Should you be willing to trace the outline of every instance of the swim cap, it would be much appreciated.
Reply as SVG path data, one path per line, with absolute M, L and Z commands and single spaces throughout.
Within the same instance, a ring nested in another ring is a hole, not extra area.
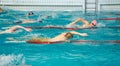
M 96 26 L 97 22 L 98 21 L 94 20 L 90 23 L 95 26 Z
M 33 15 L 34 14 L 31 10 L 28 14 L 29 15 Z

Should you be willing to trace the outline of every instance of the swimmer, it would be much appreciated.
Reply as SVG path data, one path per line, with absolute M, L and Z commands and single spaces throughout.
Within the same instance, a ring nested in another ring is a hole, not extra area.
M 39 41 L 44 42 L 53 42 L 64 41 L 68 42 L 71 41 L 67 39 L 74 37 L 73 36 L 74 34 L 77 35 L 84 36 L 88 36 L 87 33 L 81 33 L 74 31 L 69 31 L 71 32 L 62 33 L 52 38 L 34 38 L 30 40 L 26 41 L 29 42 Z
M 2 8 L 0 6 L 0 12 L 3 12 Z
M 0 31 L 0 34 L 12 33 L 16 31 L 16 30 L 20 28 L 21 29 L 23 29 L 27 31 L 28 32 L 32 31 L 31 30 L 30 28 L 26 28 L 18 25 L 16 26 L 14 26 L 4 31 Z
M 68 28 L 90 28 L 97 25 L 97 24 L 96 20 L 93 20 L 90 24 L 88 21 L 81 18 L 78 18 L 78 19 L 74 21 L 67 25 L 65 26 Z M 83 22 L 83 25 L 82 26 L 78 25 L 74 25 L 78 22 Z
M 37 20 L 31 19 L 27 20 L 23 20 L 22 23 L 32 23 L 36 21 Z
M 30 20 L 20 19 L 22 20 L 17 20 L 13 22 L 16 24 L 21 24 L 30 23 L 39 22 L 43 22 L 40 20 L 28 19 Z
M 15 20 L 14 23 L 16 24 L 20 24 L 29 23 L 42 22 L 42 20 L 38 19 L 37 20 L 33 19 L 26 18 L 28 19 L 23 19 Z M 34 14 L 31 10 L 27 15 L 28 16 L 30 16 Z
M 31 11 L 29 13 L 28 12 L 26 16 L 31 16 L 35 14 Z

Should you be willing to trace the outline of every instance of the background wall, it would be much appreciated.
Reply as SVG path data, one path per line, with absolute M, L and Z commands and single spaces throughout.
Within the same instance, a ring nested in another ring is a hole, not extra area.
M 85 0 L 0 0 L 0 5 L 2 6 L 3 4 L 6 8 L 7 7 L 11 9 L 20 10 L 62 10 L 60 11 L 67 10 L 79 10 L 84 11 L 85 9 Z M 98 4 L 97 7 L 98 11 L 109 10 L 111 10 L 120 11 L 120 0 L 98 0 Z M 94 0 L 88 0 L 92 2 Z
M 79 0 L 80 1 L 74 0 L 75 1 L 71 0 L 1 0 L 1 4 L 4 4 L 5 6 L 9 6 L 9 8 L 19 10 L 51 10 L 49 11 L 54 10 L 83 10 L 83 6 L 82 6 L 84 2 L 84 0 L 83 1 Z
M 101 10 L 111 10 L 114 11 L 112 10 L 119 11 L 120 11 L 120 0 L 99 0 L 98 3 L 98 8 L 99 12 Z

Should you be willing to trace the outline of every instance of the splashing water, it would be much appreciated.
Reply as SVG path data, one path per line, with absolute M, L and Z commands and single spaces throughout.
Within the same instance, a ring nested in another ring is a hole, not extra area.
M 25 63 L 25 59 L 22 54 L 17 54 L 19 55 L 10 54 L 12 55 L 0 55 L 0 66 L 17 66 Z

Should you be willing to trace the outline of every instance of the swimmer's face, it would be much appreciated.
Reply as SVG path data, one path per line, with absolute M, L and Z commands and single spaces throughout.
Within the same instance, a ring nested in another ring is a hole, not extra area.
M 91 23 L 90 22 L 89 27 L 92 27 L 97 26 L 95 25 Z
M 90 23 L 89 27 L 93 27 L 92 23 L 91 25 Z
M 65 34 L 65 37 L 68 38 L 72 38 L 74 36 L 69 32 Z

